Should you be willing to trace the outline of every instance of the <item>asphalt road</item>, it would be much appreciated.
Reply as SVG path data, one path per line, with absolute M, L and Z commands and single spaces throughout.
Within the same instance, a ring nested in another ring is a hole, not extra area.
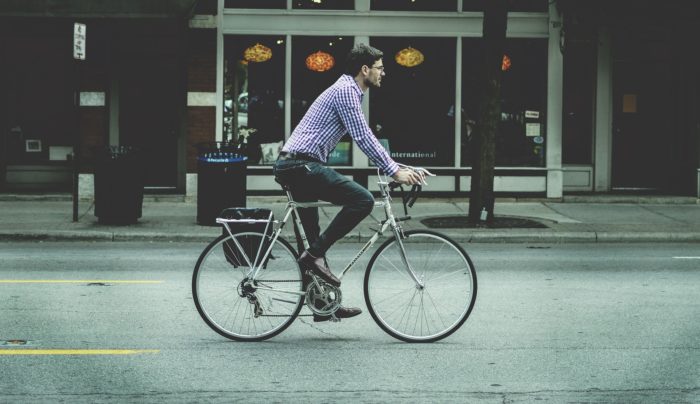
M 203 243 L 0 243 L 0 402 L 236 402 L 517 402 L 700 402 L 700 246 L 691 244 L 578 244 L 556 245 L 481 244 L 465 245 L 478 271 L 479 293 L 473 314 L 459 332 L 435 344 L 405 344 L 385 335 L 367 314 L 335 324 L 313 324 L 307 319 L 296 322 L 281 335 L 261 343 L 230 342 L 206 327 L 193 306 L 190 289 L 191 272 Z M 361 285 L 368 254 L 343 281 L 344 303 L 364 308 Z M 348 261 L 360 245 L 340 244 L 330 254 L 333 269 Z

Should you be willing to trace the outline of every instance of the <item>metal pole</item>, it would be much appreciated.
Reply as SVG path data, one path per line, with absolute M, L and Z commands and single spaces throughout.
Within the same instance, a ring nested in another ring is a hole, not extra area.
M 80 71 L 80 61 L 85 59 L 86 35 L 84 24 L 74 23 L 71 31 L 73 34 L 72 48 L 74 68 L 73 73 L 74 105 L 74 138 L 73 159 L 72 163 L 73 169 L 72 199 L 73 201 L 73 222 L 78 222 L 78 211 L 79 197 L 78 190 L 79 186 L 80 152 Z
M 74 88 L 74 142 L 72 164 L 73 169 L 72 194 L 73 222 L 78 222 L 78 214 L 79 196 L 78 192 L 79 184 L 79 160 L 80 130 L 79 117 L 80 100 L 79 67 L 79 61 L 74 59 L 74 78 L 73 82 Z

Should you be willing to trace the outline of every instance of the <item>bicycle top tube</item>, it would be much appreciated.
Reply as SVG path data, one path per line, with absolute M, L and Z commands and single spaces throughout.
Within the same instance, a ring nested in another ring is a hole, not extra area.
M 293 206 L 299 208 L 325 207 L 339 207 L 343 205 L 336 205 L 329 202 L 298 202 L 291 200 L 288 202 L 288 206 Z M 385 206 L 385 201 L 375 201 L 374 207 L 381 207 Z

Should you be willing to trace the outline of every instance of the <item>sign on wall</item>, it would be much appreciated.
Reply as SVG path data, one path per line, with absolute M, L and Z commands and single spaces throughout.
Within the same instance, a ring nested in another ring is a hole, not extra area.
M 74 40 L 73 55 L 74 59 L 79 60 L 86 60 L 86 25 L 81 23 L 74 23 Z

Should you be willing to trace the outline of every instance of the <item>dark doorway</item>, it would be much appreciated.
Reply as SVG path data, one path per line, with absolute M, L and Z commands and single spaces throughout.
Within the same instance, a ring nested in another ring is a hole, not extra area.
M 614 116 L 612 179 L 613 188 L 662 190 L 667 184 L 669 171 L 673 163 L 671 154 L 673 137 L 668 119 L 670 115 L 669 67 L 665 64 L 651 61 L 624 61 L 615 63 Z
M 178 184 L 178 141 L 184 88 L 178 39 L 177 28 L 173 23 L 150 21 L 149 23 L 135 22 L 121 26 L 116 31 L 119 36 L 116 43 L 119 66 L 116 73 L 119 84 L 118 92 L 119 106 L 119 144 L 136 147 L 144 153 L 145 161 L 145 187 L 151 191 L 175 191 Z
M 177 85 L 178 81 L 176 64 L 166 60 L 159 61 L 149 60 L 129 63 L 123 66 L 119 95 L 120 144 L 138 147 L 145 155 L 145 186 L 153 188 L 174 189 L 177 184 L 177 131 L 179 123 L 177 104 Z
M 683 130 L 677 118 L 679 109 L 690 108 L 687 103 L 680 102 L 679 96 L 685 83 L 679 76 L 679 66 L 683 63 L 675 51 L 677 38 L 670 27 L 627 27 L 623 32 L 619 32 L 615 39 L 615 51 L 613 95 L 612 186 L 614 190 L 683 194 L 690 192 L 689 185 L 681 176 L 686 155 L 681 146 L 690 134 Z

